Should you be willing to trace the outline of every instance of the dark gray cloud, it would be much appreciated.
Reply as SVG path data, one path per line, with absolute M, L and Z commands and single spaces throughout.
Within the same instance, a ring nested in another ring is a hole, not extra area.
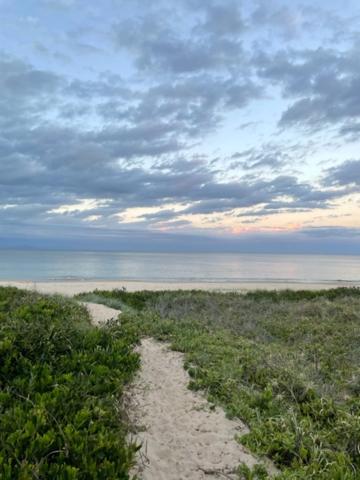
M 360 123 L 356 122 L 349 123 L 344 125 L 340 130 L 340 134 L 348 137 L 348 139 L 354 141 L 358 141 L 360 129 Z
M 272 55 L 261 53 L 255 58 L 255 62 L 258 66 L 258 72 L 261 77 L 282 86 L 285 98 L 296 99 L 283 113 L 279 124 L 285 126 L 303 124 L 318 128 L 323 128 L 332 124 L 342 124 L 356 121 L 360 115 L 360 77 L 359 70 L 360 64 L 356 46 L 343 52 L 338 50 L 322 48 L 314 50 L 292 50 L 282 51 Z
M 215 81 L 211 78 L 201 77 L 169 85 L 161 84 L 144 92 L 135 92 L 124 85 L 120 77 L 104 77 L 95 81 L 68 80 L 59 76 L 36 70 L 21 61 L 5 59 L 0 75 L 0 81 L 9 91 L 0 104 L 0 121 L 3 127 L 3 134 L 0 140 L 0 150 L 2 154 L 2 177 L 0 181 L 3 185 L 21 183 L 29 177 L 29 186 L 42 186 L 44 190 L 57 187 L 63 191 L 76 193 L 80 195 L 119 194 L 125 187 L 130 175 L 137 171 L 131 168 L 125 171 L 118 168 L 117 163 L 122 159 L 130 160 L 148 157 L 154 159 L 186 149 L 186 140 L 203 134 L 218 123 L 225 108 L 242 108 L 257 91 L 251 86 L 234 85 L 230 80 Z M 78 121 L 80 116 L 82 123 L 98 113 L 109 122 L 102 127 L 84 128 Z M 104 110 L 103 98 L 112 99 L 111 106 L 118 105 L 122 112 L 115 111 L 118 117 Z M 173 180 L 176 191 L 184 183 L 174 171 L 173 177 L 164 175 L 164 185 Z M 204 178 L 204 174 L 192 174 L 192 182 Z M 47 112 L 53 119 L 45 123 L 43 119 Z M 152 182 L 152 176 L 148 174 L 148 182 Z M 155 190 L 151 198 L 158 197 Z M 17 100 L 14 109 L 14 96 Z M 20 85 L 25 85 L 23 92 Z
M 238 81 L 230 77 L 224 78 L 216 78 L 205 74 L 203 75 L 195 75 L 184 80 L 159 84 L 155 87 L 149 89 L 142 97 L 138 105 L 130 108 L 125 112 L 126 116 L 136 122 L 149 118 L 161 118 L 173 123 L 177 128 L 177 132 L 187 132 L 193 136 L 208 132 L 220 123 L 224 112 L 243 108 L 251 101 L 261 96 L 261 89 L 251 81 Z
M 360 187 L 360 160 L 349 160 L 338 166 L 328 169 L 327 174 L 325 177 L 324 182 L 326 185 L 345 186 L 353 185 L 359 187 Z
M 235 68 L 237 71 L 244 70 L 241 66 L 246 61 L 241 42 L 236 34 L 242 29 L 242 22 L 239 10 L 235 2 L 227 5 L 219 5 L 209 4 L 206 10 L 204 22 L 197 22 L 191 27 L 191 23 L 182 31 L 173 24 L 174 21 L 181 22 L 181 17 L 171 16 L 165 11 L 163 16 L 159 10 L 156 15 L 150 14 L 133 19 L 129 19 L 116 23 L 113 28 L 114 42 L 119 49 L 125 49 L 135 55 L 137 68 L 156 73 L 186 74 L 211 70 L 220 73 L 220 71 L 228 71 Z
M 61 79 L 53 73 L 39 70 L 19 60 L 14 59 L 4 55 L 0 55 L 0 86 L 2 93 L 2 99 L 10 97 L 19 99 L 30 98 L 34 96 L 44 95 L 55 92 L 62 84 Z
M 63 84 L 62 78 L 55 74 L 37 69 L 22 61 L 0 53 L 0 87 L 2 93 L 0 99 L 0 125 L 3 136 L 6 131 L 15 128 L 19 128 L 26 122 L 34 122 L 38 120 L 48 108 L 48 102 L 51 97 L 54 101 Z
M 142 206 L 154 206 L 172 202 L 192 205 L 182 212 L 188 214 L 203 214 L 229 212 L 236 208 L 248 208 L 265 204 L 267 210 L 284 208 L 295 211 L 300 208 L 327 208 L 329 204 L 350 191 L 345 187 L 338 189 L 319 189 L 290 176 L 278 176 L 271 180 L 251 179 L 229 182 L 220 181 L 217 177 L 218 171 L 203 158 L 195 157 L 191 159 L 179 157 L 160 161 L 147 168 L 120 162 L 119 157 L 130 159 L 135 156 L 161 156 L 168 151 L 174 152 L 175 145 L 163 143 L 169 130 L 158 123 L 129 128 L 105 128 L 99 131 L 90 132 L 78 131 L 73 128 L 56 126 L 40 126 L 30 131 L 11 131 L 12 136 L 0 143 L 2 155 L 0 182 L 1 186 L 0 203 L 20 205 L 4 211 L 1 215 L 11 220 L 16 215 L 28 214 L 21 209 L 21 205 L 29 204 L 36 206 L 38 197 L 42 199 L 43 210 L 34 208 L 43 219 L 48 216 L 47 211 L 57 205 L 76 202 L 78 198 L 109 198 L 114 201 L 108 206 L 92 210 L 92 214 L 110 216 L 129 207 Z M 275 200 L 284 196 L 290 197 L 287 202 L 280 203 Z M 149 215 L 148 220 L 159 221 L 154 217 Z M 86 212 L 79 217 L 90 214 Z M 159 212 L 160 217 L 166 214 Z M 167 212 L 169 220 L 171 215 Z
M 110 77 L 104 76 L 99 80 L 87 81 L 76 79 L 68 83 L 63 92 L 65 96 L 68 95 L 76 97 L 82 100 L 89 100 L 93 98 L 100 99 L 107 99 L 127 101 L 131 100 L 135 94 L 123 80 L 119 76 L 111 75 Z
M 203 19 L 194 29 L 195 32 L 206 33 L 218 37 L 237 37 L 243 33 L 247 29 L 246 21 L 243 16 L 240 3 L 235 1 L 231 1 L 229 2 L 219 2 L 221 3 L 208 2 L 202 4 L 198 3 L 198 7 L 202 6 L 205 14 Z

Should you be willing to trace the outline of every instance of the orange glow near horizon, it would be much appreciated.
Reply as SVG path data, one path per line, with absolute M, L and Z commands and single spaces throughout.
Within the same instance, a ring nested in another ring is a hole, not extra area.
M 180 210 L 178 219 L 189 221 L 193 227 L 202 229 L 211 230 L 215 228 L 234 235 L 241 235 L 242 233 L 268 231 L 279 232 L 283 231 L 292 232 L 303 228 L 314 227 L 333 227 L 341 225 L 345 227 L 360 228 L 360 195 L 353 195 L 340 201 L 331 208 L 325 210 L 320 208 L 304 212 L 280 212 L 272 215 L 258 216 L 256 214 L 257 210 L 254 210 L 252 216 L 246 209 L 237 209 L 225 214 L 218 213 L 205 215 L 182 215 Z M 239 216 L 245 214 L 248 216 Z

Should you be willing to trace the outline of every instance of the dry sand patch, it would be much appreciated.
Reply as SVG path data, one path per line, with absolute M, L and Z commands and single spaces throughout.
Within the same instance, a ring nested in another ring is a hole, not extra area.
M 235 436 L 247 433 L 247 427 L 241 422 L 227 419 L 221 409 L 210 409 L 210 405 L 202 395 L 191 391 L 187 388 L 189 377 L 183 366 L 183 357 L 181 353 L 169 350 L 168 346 L 152 339 L 144 339 L 139 349 L 142 360 L 142 367 L 139 375 L 129 394 L 133 422 L 138 424 L 140 428 L 135 440 L 142 443 L 137 469 L 132 473 L 137 473 L 142 480 L 178 480 L 189 479 L 194 480 L 230 478 L 237 478 L 235 471 L 241 462 L 251 467 L 259 462 L 235 440 Z
M 117 318 L 121 311 L 116 309 L 111 308 L 104 305 L 88 302 L 79 302 L 87 308 L 94 324 L 98 325 L 107 321 L 114 318 Z

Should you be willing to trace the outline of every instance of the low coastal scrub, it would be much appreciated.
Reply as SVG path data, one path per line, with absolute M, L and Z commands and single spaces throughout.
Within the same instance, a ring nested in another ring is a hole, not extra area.
M 133 462 L 136 446 L 125 441 L 126 427 L 121 400 L 123 386 L 131 379 L 139 364 L 139 356 L 132 351 L 137 338 L 134 328 L 128 329 L 114 321 L 101 328 L 91 326 L 86 309 L 75 302 L 58 297 L 50 297 L 11 288 L 0 288 L 0 479 L 5 480 L 57 479 L 61 480 L 130 479 L 128 472 Z
M 191 377 L 190 388 L 205 391 L 210 401 L 222 405 L 229 415 L 243 419 L 250 426 L 250 433 L 241 438 L 241 442 L 258 455 L 270 457 L 280 470 L 279 479 L 347 480 L 360 478 L 360 289 L 339 289 L 315 292 L 266 292 L 259 291 L 246 294 L 191 291 L 129 293 L 122 290 L 107 292 L 97 291 L 90 295 L 98 301 L 123 309 L 122 323 L 124 328 L 140 335 L 148 335 L 171 342 L 173 348 L 185 353 L 186 367 Z M 262 468 L 251 472 L 242 466 L 239 478 L 267 478 Z

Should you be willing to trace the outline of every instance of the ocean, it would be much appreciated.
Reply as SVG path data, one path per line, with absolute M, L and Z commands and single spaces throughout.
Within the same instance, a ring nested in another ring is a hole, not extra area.
M 310 283 L 355 282 L 360 283 L 360 256 L 314 255 L 251 254 L 167 253 L 134 253 L 73 251 L 46 251 L 0 250 L 0 280 L 20 280 L 43 281 L 66 280 L 126 280 L 180 282 L 280 282 Z

